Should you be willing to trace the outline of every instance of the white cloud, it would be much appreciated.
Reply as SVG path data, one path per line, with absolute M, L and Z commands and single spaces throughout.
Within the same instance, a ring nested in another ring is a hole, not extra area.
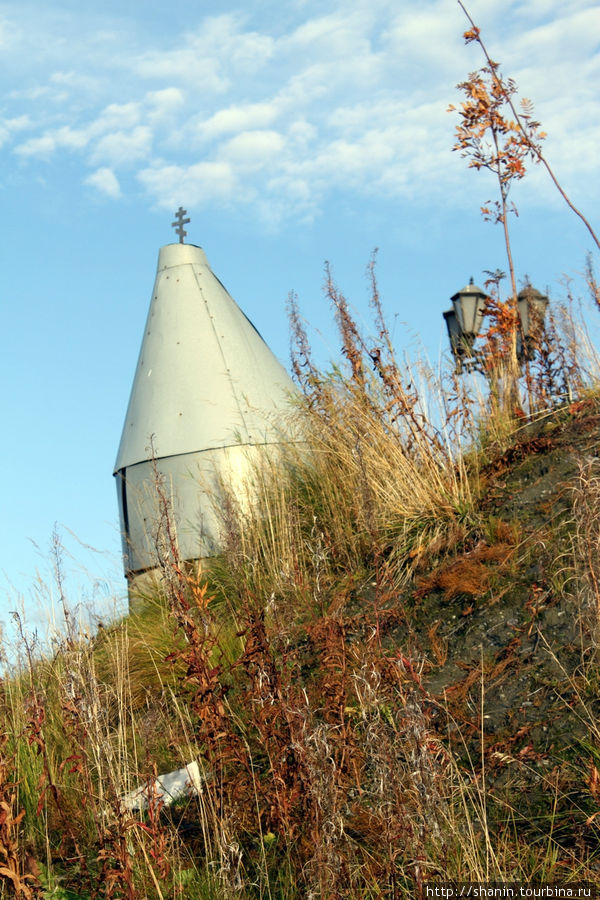
M 292 48 L 298 52 L 322 58 L 324 53 L 330 58 L 335 57 L 346 58 L 349 51 L 365 50 L 369 42 L 369 33 L 376 24 L 376 17 L 367 4 L 358 4 L 353 8 L 345 5 L 328 14 L 316 16 L 303 23 L 284 40 L 287 49 Z
M 80 70 L 63 71 L 59 70 L 52 73 L 49 79 L 49 90 L 52 94 L 53 99 L 74 94 L 84 94 L 96 91 L 99 86 L 99 79 L 90 75 L 86 75 Z M 61 90 L 52 93 L 54 86 L 60 86 Z M 67 94 L 64 89 L 69 89 Z
M 33 103 L 37 100 L 45 98 L 50 94 L 51 90 L 49 86 L 36 85 L 32 87 L 12 90 L 8 92 L 7 97 L 8 101 L 26 102 L 28 101 Z
M 178 47 L 167 51 L 155 48 L 138 54 L 133 57 L 131 65 L 133 71 L 138 77 L 155 82 L 168 81 L 172 83 L 178 82 L 193 89 L 196 96 L 203 97 L 224 93 L 234 85 L 236 77 L 251 76 L 262 68 L 272 55 L 275 42 L 270 35 L 253 31 L 243 31 L 236 15 L 225 14 L 205 18 L 201 26 L 184 34 Z
M 418 4 L 388 0 L 354 0 L 350 7 L 339 0 L 310 0 L 289 5 L 276 23 L 260 22 L 259 10 L 193 18 L 186 33 L 138 37 L 116 21 L 74 36 L 75 21 L 60 21 L 67 40 L 50 16 L 35 24 L 32 45 L 41 49 L 17 94 L 6 91 L 5 119 L 0 121 L 0 144 L 13 145 L 22 162 L 33 167 L 62 149 L 81 156 L 82 162 L 118 179 L 122 169 L 132 169 L 151 200 L 162 206 L 182 201 L 202 204 L 230 202 L 255 204 L 260 214 L 270 204 L 284 212 L 317 211 L 332 189 L 397 197 L 439 198 L 459 178 L 473 178 L 451 153 L 454 119 L 446 113 L 447 104 L 459 100 L 454 84 L 484 62 L 476 45 L 465 46 L 461 34 L 468 25 L 459 8 L 445 0 L 425 0 Z M 595 89 L 600 73 L 600 20 L 593 0 L 522 0 L 508 17 L 504 0 L 472 2 L 491 53 L 518 82 L 523 95 L 531 96 L 549 137 L 547 147 L 557 168 L 567 167 L 581 185 L 591 177 L 600 136 L 600 105 Z M 15 27 L 19 45 L 11 50 L 13 61 L 23 56 L 28 35 Z M 22 118 L 23 128 L 7 125 Z
M 236 135 L 219 148 L 219 155 L 229 160 L 243 170 L 257 169 L 272 165 L 275 158 L 281 155 L 285 145 L 285 139 L 281 134 L 275 131 L 256 130 L 254 131 L 246 131 Z
M 0 18 L 0 48 L 5 51 L 9 51 L 11 47 L 22 40 L 23 36 L 23 29 L 20 21 L 18 17 L 11 18 L 8 12 Z
M 31 121 L 28 115 L 22 115 L 16 117 L 4 119 L 0 119 L 0 147 L 7 143 L 15 133 L 32 127 Z
M 56 141 L 50 134 L 46 134 L 40 137 L 30 139 L 24 143 L 16 147 L 15 152 L 22 157 L 46 157 L 53 153 L 56 148 Z
M 141 117 L 141 111 L 139 103 L 130 102 L 125 104 L 118 104 L 114 103 L 110 104 L 103 109 L 100 115 L 91 126 L 90 131 L 95 134 L 107 131 L 130 129 L 137 125 L 140 121 Z
M 137 77 L 157 83 L 178 81 L 184 84 L 193 84 L 196 91 L 199 95 L 224 92 L 229 85 L 228 81 L 219 71 L 218 63 L 213 59 L 205 59 L 189 47 L 164 53 L 151 51 L 140 56 L 133 62 L 133 71 Z
M 85 130 L 64 126 L 54 131 L 53 138 L 57 147 L 74 150 L 85 148 L 89 140 L 89 135 Z
M 275 47 L 275 41 L 271 36 L 254 32 L 237 36 L 232 43 L 230 60 L 233 67 L 236 71 L 249 75 L 262 68 L 272 55 Z
M 128 132 L 118 131 L 106 134 L 97 141 L 91 156 L 92 163 L 107 162 L 114 166 L 126 165 L 148 157 L 152 143 L 152 133 L 149 127 L 139 126 Z
M 199 123 L 196 127 L 196 133 L 199 138 L 206 140 L 228 133 L 237 132 L 252 128 L 259 128 L 271 124 L 277 118 L 278 112 L 277 103 L 273 101 L 233 106 L 219 110 L 206 120 Z
M 32 122 L 29 115 L 21 115 L 16 117 L 4 120 L 3 121 L 3 126 L 14 132 L 24 130 L 32 126 Z
M 316 139 L 318 133 L 316 128 L 304 119 L 300 119 L 292 123 L 288 130 L 288 136 L 294 143 L 305 148 L 307 144 Z
M 223 63 L 217 49 L 222 45 L 221 32 L 227 33 L 229 29 L 229 18 L 225 16 L 206 20 L 203 33 L 185 35 L 180 46 L 167 51 L 156 48 L 139 53 L 132 59 L 132 71 L 140 78 L 157 82 L 166 81 L 193 84 L 198 94 L 224 91 L 228 86 L 228 80 L 223 73 Z
M 233 168 L 226 162 L 202 162 L 187 166 L 165 165 L 152 167 L 141 170 L 138 174 L 138 179 L 160 206 L 171 209 L 184 201 L 188 206 L 204 207 L 213 202 L 229 202 L 239 190 Z
M 163 123 L 167 120 L 174 118 L 180 111 L 185 102 L 184 95 L 180 89 L 174 87 L 171 87 L 160 90 L 146 93 L 144 100 L 145 104 L 148 109 L 147 117 L 149 122 L 155 126 Z
M 72 70 L 68 72 L 60 71 L 52 73 L 50 77 L 50 81 L 54 83 L 61 84 L 73 84 L 78 82 L 78 73 Z
M 45 134 L 38 138 L 33 138 L 16 147 L 15 152 L 22 157 L 47 157 L 59 149 L 80 150 L 87 146 L 89 139 L 88 133 L 84 130 L 71 128 L 67 125 Z
M 98 169 L 86 178 L 84 183 L 94 187 L 102 193 L 111 198 L 117 198 L 121 196 L 121 190 L 119 182 L 112 169 L 104 167 Z

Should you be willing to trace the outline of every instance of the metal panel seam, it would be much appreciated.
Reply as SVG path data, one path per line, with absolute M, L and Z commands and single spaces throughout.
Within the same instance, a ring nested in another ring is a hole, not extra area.
M 264 441 L 259 443 L 236 443 L 206 448 L 202 450 L 188 451 L 183 453 L 164 455 L 166 456 L 155 457 L 156 461 L 178 458 L 185 456 L 198 456 L 203 454 L 226 449 L 235 448 L 274 447 L 279 447 L 283 444 L 303 444 L 303 441 Z M 146 459 L 120 468 L 113 471 L 113 477 L 126 469 L 130 469 L 140 465 L 145 465 L 151 462 L 151 459 Z
M 204 293 L 194 266 L 192 266 L 193 275 L 207 312 L 219 350 L 220 354 L 222 358 L 235 402 L 244 428 L 247 435 L 250 435 L 250 431 L 244 417 L 228 364 L 223 349 L 218 333 L 215 327 L 213 316 L 211 314 L 210 307 Z

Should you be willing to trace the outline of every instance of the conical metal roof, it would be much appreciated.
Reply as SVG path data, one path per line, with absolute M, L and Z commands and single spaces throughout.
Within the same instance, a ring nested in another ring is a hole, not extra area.
M 115 467 L 115 473 L 150 458 L 149 445 L 152 435 L 155 457 L 162 458 L 242 444 L 259 444 L 279 440 L 273 413 L 284 408 L 290 393 L 296 390 L 289 376 L 252 324 L 213 273 L 201 247 L 179 243 L 160 248 L 155 284 Z

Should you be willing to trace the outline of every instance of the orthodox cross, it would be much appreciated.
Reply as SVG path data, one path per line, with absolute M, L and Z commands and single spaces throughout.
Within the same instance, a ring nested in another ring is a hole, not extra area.
M 184 230 L 183 226 L 191 221 L 189 217 L 185 218 L 187 211 L 180 206 L 175 215 L 175 221 L 171 223 L 171 224 L 175 231 L 179 236 L 179 243 L 184 244 L 184 238 L 188 232 Z

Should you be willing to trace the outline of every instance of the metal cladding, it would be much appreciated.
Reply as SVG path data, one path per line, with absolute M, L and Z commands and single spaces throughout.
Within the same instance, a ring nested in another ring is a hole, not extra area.
M 211 270 L 201 247 L 181 243 L 161 247 L 153 293 L 114 472 L 117 480 L 126 574 L 130 576 L 154 567 L 160 514 L 156 492 L 156 468 L 171 501 L 180 553 L 185 560 L 215 555 L 220 549 L 220 525 L 215 507 L 223 480 L 241 488 L 245 474 L 266 445 L 278 445 L 283 438 L 282 415 L 296 387 L 260 335 Z

